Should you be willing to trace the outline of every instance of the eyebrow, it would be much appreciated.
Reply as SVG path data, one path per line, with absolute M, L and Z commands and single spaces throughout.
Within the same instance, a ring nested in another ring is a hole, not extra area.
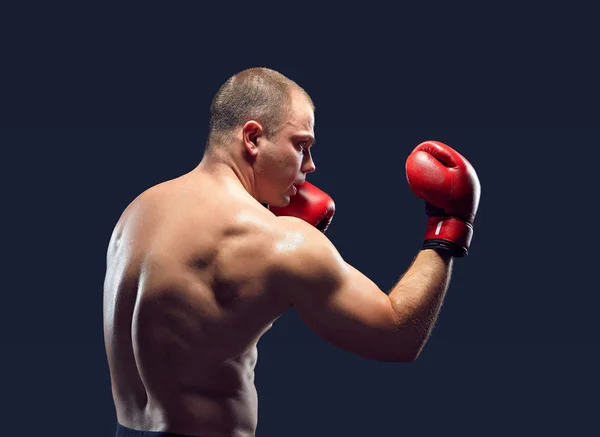
M 293 139 L 296 140 L 302 139 L 306 140 L 310 140 L 311 144 L 311 148 L 315 143 L 316 141 L 314 136 L 311 134 L 307 133 L 303 133 L 301 134 L 297 134 L 293 135 Z

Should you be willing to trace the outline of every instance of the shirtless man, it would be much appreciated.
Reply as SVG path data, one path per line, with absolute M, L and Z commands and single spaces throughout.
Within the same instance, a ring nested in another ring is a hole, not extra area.
M 414 192 L 427 201 L 429 215 L 424 245 L 396 286 L 388 294 L 343 259 L 324 233 L 334 213 L 334 203 L 328 195 L 304 180 L 315 168 L 310 149 L 314 141 L 314 106 L 308 94 L 294 82 L 272 70 L 255 67 L 235 75 L 222 86 L 213 100 L 207 149 L 199 165 L 189 173 L 148 189 L 128 206 L 117 223 L 109 243 L 104 294 L 104 333 L 117 417 L 117 436 L 254 436 L 257 424 L 257 396 L 254 379 L 258 340 L 279 316 L 292 307 L 316 333 L 335 345 L 371 360 L 406 362 L 416 359 L 427 340 L 449 284 L 453 257 L 465 255 L 472 236 L 472 224 L 479 202 L 479 181 L 469 162 L 443 143 L 426 142 L 418 146 L 406 161 L 407 181 Z

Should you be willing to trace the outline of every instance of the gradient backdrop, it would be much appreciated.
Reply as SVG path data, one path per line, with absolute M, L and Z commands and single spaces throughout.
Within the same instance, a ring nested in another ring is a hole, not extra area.
M 6 78 L 0 140 L 4 150 L 4 281 L 0 329 L 4 435 L 111 436 L 116 424 L 102 337 L 102 287 L 108 238 L 124 207 L 145 188 L 193 169 L 202 156 L 211 97 L 229 76 L 251 66 L 267 66 L 278 70 L 303 86 L 316 102 L 316 171 L 308 179 L 332 195 L 338 210 L 327 234 L 345 259 L 389 291 L 420 249 L 426 219 L 422 202 L 408 190 L 403 161 L 417 144 L 430 138 L 448 143 L 469 159 L 479 174 L 483 190 L 470 255 L 457 261 L 448 295 L 431 338 L 418 361 L 406 365 L 363 360 L 327 344 L 308 329 L 293 311 L 286 313 L 260 341 L 256 381 L 260 397 L 258 437 L 333 436 L 545 435 L 578 436 L 597 434 L 598 399 L 598 264 L 596 151 L 599 145 L 598 113 L 584 109 L 598 90 L 590 84 L 589 53 L 581 58 L 555 44 L 553 56 L 571 56 L 572 75 L 567 78 L 544 66 L 559 65 L 546 49 L 509 41 L 510 57 L 496 40 L 487 46 L 472 34 L 462 57 L 440 34 L 433 44 L 426 31 L 407 41 L 383 12 L 373 12 L 361 21 L 354 15 L 354 32 L 333 19 L 317 41 L 297 39 L 305 29 L 301 19 L 283 33 L 269 21 L 224 21 L 207 29 L 214 11 L 173 2 L 173 10 L 150 2 L 116 9 L 74 10 L 59 6 L 5 16 L 6 22 L 19 18 L 25 27 L 14 26 L 4 66 Z M 248 33 L 228 41 L 230 26 Z M 525 24 L 516 20 L 512 29 L 525 32 Z

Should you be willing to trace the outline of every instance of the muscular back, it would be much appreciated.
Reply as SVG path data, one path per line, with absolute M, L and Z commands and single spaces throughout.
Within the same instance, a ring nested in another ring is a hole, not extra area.
M 254 376 L 257 340 L 290 305 L 282 294 L 266 284 L 269 255 L 278 220 L 247 194 L 230 189 L 206 176 L 194 174 L 161 184 L 142 194 L 126 209 L 114 230 L 108 249 L 104 297 L 104 327 L 106 348 L 118 421 L 130 428 L 196 435 L 253 435 L 256 427 L 257 404 Z

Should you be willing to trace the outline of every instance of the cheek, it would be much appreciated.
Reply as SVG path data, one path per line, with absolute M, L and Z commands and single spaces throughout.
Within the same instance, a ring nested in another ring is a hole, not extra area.
M 291 156 L 290 160 L 291 164 L 290 165 L 294 170 L 294 176 L 298 173 L 302 165 L 303 159 L 303 155 L 299 153 L 296 153 Z
M 302 166 L 302 155 L 294 150 L 284 152 L 280 149 L 274 148 L 268 151 L 271 153 L 265 153 L 260 157 L 262 173 L 268 174 L 275 178 L 288 180 L 289 179 L 294 179 Z
M 279 180 L 287 186 L 294 182 L 301 168 L 302 162 L 302 158 L 300 154 L 292 152 L 281 156 L 278 167 Z
M 281 170 L 285 170 L 286 173 L 297 172 L 301 168 L 302 162 L 302 155 L 294 150 L 290 150 L 280 154 L 277 158 L 277 163 Z

